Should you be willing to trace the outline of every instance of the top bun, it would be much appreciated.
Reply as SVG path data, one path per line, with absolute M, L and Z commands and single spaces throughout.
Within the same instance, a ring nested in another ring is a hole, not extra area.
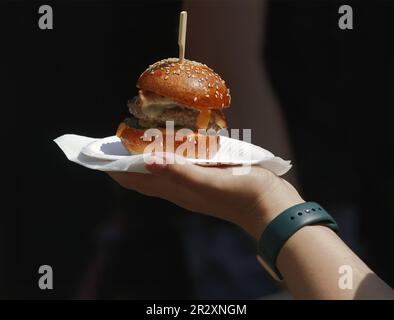
M 168 58 L 155 63 L 142 73 L 138 80 L 137 87 L 143 90 L 150 91 L 159 95 L 167 97 L 186 106 L 198 109 L 222 109 L 230 106 L 231 100 L 230 92 L 226 85 L 224 80 L 210 68 L 204 64 L 185 59 L 181 62 L 176 58 Z

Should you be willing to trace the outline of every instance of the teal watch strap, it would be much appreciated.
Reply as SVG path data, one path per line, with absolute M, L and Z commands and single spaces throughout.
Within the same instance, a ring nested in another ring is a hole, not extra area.
M 264 263 L 278 279 L 282 280 L 282 276 L 276 266 L 276 261 L 281 249 L 287 240 L 300 229 L 305 226 L 312 225 L 321 225 L 329 227 L 336 232 L 338 231 L 338 227 L 335 221 L 318 203 L 312 202 L 306 202 L 289 208 L 280 214 L 274 219 L 270 223 L 265 229 L 258 242 L 258 251 Z

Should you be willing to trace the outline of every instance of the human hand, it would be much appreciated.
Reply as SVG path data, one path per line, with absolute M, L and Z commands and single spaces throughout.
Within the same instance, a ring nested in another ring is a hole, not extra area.
M 146 164 L 146 168 L 153 174 L 117 172 L 108 172 L 110 176 L 122 186 L 149 196 L 163 198 L 191 211 L 207 214 L 232 222 L 240 226 L 257 240 L 268 223 L 284 210 L 296 204 L 304 202 L 296 190 L 288 182 L 269 171 L 260 167 L 252 167 L 248 174 L 234 176 L 232 167 L 205 167 L 192 164 L 162 164 L 162 158 L 150 164 Z

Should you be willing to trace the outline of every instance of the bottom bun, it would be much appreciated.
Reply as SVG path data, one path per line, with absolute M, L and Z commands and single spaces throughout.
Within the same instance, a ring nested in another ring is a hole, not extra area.
M 183 157 L 201 159 L 211 159 L 220 148 L 220 135 L 204 135 L 196 132 L 186 135 L 180 135 L 181 139 L 175 139 L 176 134 L 179 130 L 175 129 L 172 133 L 168 133 L 165 128 L 153 128 L 156 132 L 147 132 L 148 129 L 136 128 L 128 126 L 126 123 L 122 122 L 118 127 L 116 135 L 130 154 L 134 154 L 168 152 L 174 153 Z

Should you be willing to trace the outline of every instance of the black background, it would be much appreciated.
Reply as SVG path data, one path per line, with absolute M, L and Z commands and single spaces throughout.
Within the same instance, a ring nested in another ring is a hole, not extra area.
M 88 170 L 68 162 L 52 140 L 66 132 L 96 137 L 113 135 L 126 110 L 126 101 L 136 94 L 135 81 L 146 66 L 161 57 L 173 56 L 177 54 L 176 40 L 177 25 L 180 2 L 164 2 L 134 1 L 130 4 L 116 5 L 111 2 L 63 1 L 53 3 L 54 29 L 47 32 L 37 28 L 39 4 L 22 3 L 5 7 L 13 14 L 12 27 L 2 31 L 12 32 L 11 40 L 14 44 L 8 61 L 16 75 L 11 103 L 13 115 L 6 121 L 13 126 L 6 136 L 20 141 L 15 154 L 28 156 L 28 164 L 20 162 L 13 164 L 27 167 L 19 169 L 13 179 L 13 202 L 8 212 L 6 250 L 5 295 L 13 297 L 54 298 L 73 297 L 90 259 L 94 258 L 96 246 L 95 234 L 106 221 L 128 219 L 126 237 L 128 258 L 116 263 L 117 271 L 108 273 L 109 279 L 103 279 L 103 286 L 110 286 L 109 293 L 113 298 L 111 288 L 116 287 L 116 297 L 147 298 L 170 298 L 187 296 L 187 283 L 182 281 L 184 270 L 176 226 L 182 210 L 171 204 L 122 190 L 106 174 Z M 56 290 L 47 293 L 37 287 L 37 269 L 42 264 L 50 264 L 55 272 Z M 160 29 L 166 30 L 165 36 L 157 34 Z

